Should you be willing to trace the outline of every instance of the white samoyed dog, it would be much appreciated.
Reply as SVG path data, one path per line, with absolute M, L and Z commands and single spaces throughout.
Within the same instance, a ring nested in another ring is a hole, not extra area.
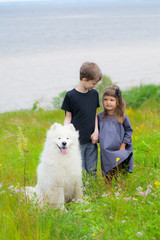
M 65 126 L 60 125 L 62 124 L 55 123 L 51 127 L 47 134 L 46 140 L 44 146 L 40 159 L 40 162 L 37 169 L 37 185 L 34 187 L 26 187 L 25 190 L 27 196 L 31 199 L 37 200 L 42 207 L 45 203 L 49 203 L 51 206 L 60 207 L 64 208 L 64 203 L 72 200 L 73 199 L 78 198 L 82 196 L 82 166 L 81 153 L 80 153 L 78 137 L 79 135 L 72 124 Z

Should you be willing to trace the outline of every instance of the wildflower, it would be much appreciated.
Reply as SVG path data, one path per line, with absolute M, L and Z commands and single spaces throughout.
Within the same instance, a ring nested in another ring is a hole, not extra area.
M 88 209 L 84 212 L 90 212 L 91 210 L 92 209 Z
M 126 109 L 126 111 L 127 115 L 132 116 L 134 116 L 134 110 L 130 108 L 128 109 Z
M 2 186 L 2 184 L 0 184 L 0 189 Z
M 92 234 L 93 238 L 95 235 L 96 234 Z
M 125 198 L 123 199 L 127 201 L 131 200 L 131 197 L 127 197 L 129 198 Z
M 9 186 L 8 189 L 13 189 L 13 186 Z
M 88 180 L 86 183 L 85 181 L 85 185 L 88 185 L 89 184 Z
M 116 158 L 116 162 L 118 162 L 120 159 L 121 158 Z
M 136 189 L 138 192 L 142 191 L 142 187 L 140 186 L 141 187 L 137 187 Z
M 0 166 L 1 167 L 4 165 L 1 163 Z
M 89 202 L 85 202 L 85 206 L 89 205 Z
M 143 235 L 142 234 L 141 232 L 137 232 L 137 234 L 136 234 L 138 237 Z
M 141 187 L 139 187 L 135 190 L 137 190 L 139 195 L 143 196 L 147 196 L 150 192 L 151 194 L 151 190 L 152 186 L 150 185 L 147 186 L 147 191 L 146 192 L 142 192 L 143 188 Z
M 151 194 L 151 189 L 147 189 L 146 194 L 147 196 L 150 192 Z
M 122 220 L 122 223 L 125 223 L 126 221 L 127 220 Z
M 20 193 L 20 191 L 21 190 L 17 189 L 11 193 L 14 193 L 12 194 L 16 193 Z
M 156 132 L 156 130 L 153 131 Z
M 98 148 L 98 152 L 100 153 L 100 148 Z
M 118 193 L 117 191 L 115 194 L 116 197 L 120 195 L 119 191 Z
M 144 126 L 144 124 L 142 124 L 141 123 L 140 128 L 143 128 Z
M 135 201 L 138 199 L 134 198 L 132 199 Z
M 160 187 L 160 182 L 157 181 L 154 183 L 157 189 L 158 189 L 159 185 Z
M 76 203 L 83 202 L 83 200 L 82 199 L 78 199 L 74 202 Z
M 106 200 L 109 194 L 105 193 L 101 195 L 103 196 L 101 197 L 106 197 Z
M 141 197 L 142 196 L 145 196 L 146 194 L 146 192 L 140 192 Z

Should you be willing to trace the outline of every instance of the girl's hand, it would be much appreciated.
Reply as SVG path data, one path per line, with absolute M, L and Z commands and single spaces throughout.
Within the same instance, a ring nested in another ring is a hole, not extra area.
M 91 136 L 91 140 L 93 144 L 94 144 L 98 143 L 99 137 L 99 135 L 97 131 L 95 131 Z
M 124 143 L 122 143 L 119 149 L 120 150 L 125 150 L 126 144 Z

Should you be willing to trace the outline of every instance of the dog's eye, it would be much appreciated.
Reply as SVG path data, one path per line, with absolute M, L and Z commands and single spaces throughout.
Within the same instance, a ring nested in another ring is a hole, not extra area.
M 68 137 L 67 139 L 69 139 Z
M 60 137 L 57 139 L 62 139 Z

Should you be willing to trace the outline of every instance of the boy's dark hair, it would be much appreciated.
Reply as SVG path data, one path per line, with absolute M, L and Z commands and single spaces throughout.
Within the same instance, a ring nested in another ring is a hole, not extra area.
M 83 63 L 80 69 L 80 79 L 81 81 L 84 77 L 85 78 L 89 81 L 90 80 L 96 80 L 94 79 L 101 80 L 102 78 L 102 73 L 100 69 L 96 63 L 90 62 L 86 62 L 84 63 Z
M 122 98 L 121 90 L 120 89 L 117 85 L 112 85 L 114 86 L 110 86 L 105 89 L 103 94 L 102 101 L 102 102 L 104 101 L 104 97 L 106 96 L 110 96 L 116 98 L 117 104 L 114 115 L 115 115 L 115 116 L 118 121 L 118 122 L 122 124 L 124 122 L 125 116 L 125 103 L 123 99 Z M 103 119 L 106 117 L 107 117 L 108 114 L 106 110 L 104 108 Z

